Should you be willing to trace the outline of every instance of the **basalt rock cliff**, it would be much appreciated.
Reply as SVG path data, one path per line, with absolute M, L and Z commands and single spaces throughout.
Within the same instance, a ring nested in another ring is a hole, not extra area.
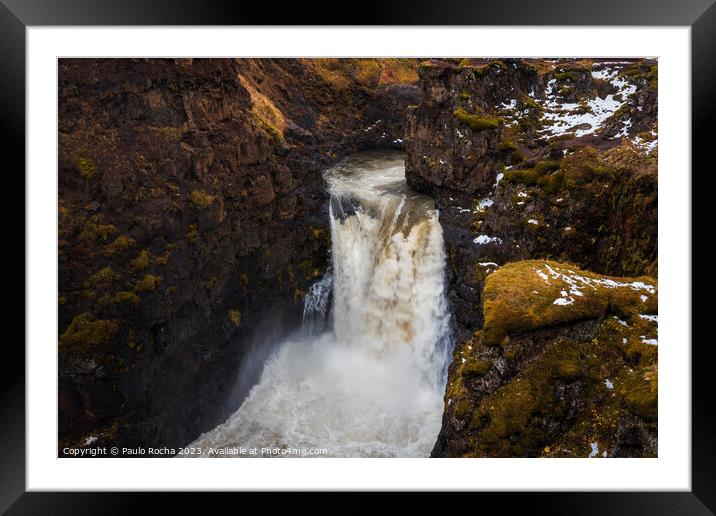
M 419 69 L 423 100 L 408 110 L 406 175 L 409 185 L 436 198 L 449 259 L 449 294 L 457 343 L 448 379 L 443 427 L 432 455 L 439 456 L 646 456 L 656 455 L 656 342 L 657 242 L 657 63 L 647 60 L 613 62 L 593 60 L 474 60 L 424 62 Z M 630 295 L 628 302 L 615 295 L 618 290 Z
M 420 102 L 415 60 L 269 59 L 62 59 L 59 63 L 59 447 L 95 442 L 131 446 L 183 446 L 233 412 L 260 371 L 243 363 L 251 350 L 268 353 L 268 344 L 300 323 L 302 300 L 308 286 L 324 273 L 329 247 L 325 195 L 320 172 L 348 152 L 371 148 L 402 148 L 406 107 Z

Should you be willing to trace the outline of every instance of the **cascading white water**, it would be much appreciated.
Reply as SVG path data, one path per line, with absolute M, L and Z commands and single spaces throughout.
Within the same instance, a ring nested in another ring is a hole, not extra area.
M 331 196 L 332 271 L 312 288 L 305 301 L 304 320 L 312 321 L 304 337 L 284 342 L 267 363 L 258 384 L 253 387 L 243 404 L 225 423 L 199 437 L 190 447 L 200 447 L 205 455 L 224 456 L 211 451 L 234 447 L 258 450 L 257 456 L 297 456 L 301 453 L 276 453 L 277 449 L 291 450 L 324 449 L 329 457 L 428 457 L 440 428 L 443 405 L 442 401 L 449 353 L 449 318 L 444 292 L 444 254 L 441 227 L 432 200 L 409 190 L 404 180 L 403 154 L 383 152 L 356 154 L 325 174 Z M 316 320 L 323 321 L 332 295 L 333 327 L 316 334 Z

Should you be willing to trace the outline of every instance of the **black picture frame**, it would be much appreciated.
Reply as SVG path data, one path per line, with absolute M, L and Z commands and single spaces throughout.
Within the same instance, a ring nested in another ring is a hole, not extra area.
M 716 433 L 712 392 L 713 337 L 708 339 L 708 326 L 714 307 L 708 292 L 713 291 L 715 258 L 708 237 L 713 234 L 710 198 L 713 192 L 712 153 L 716 109 L 716 0 L 651 0 L 604 0 L 597 2 L 567 0 L 495 1 L 445 0 L 431 3 L 427 0 L 386 3 L 375 0 L 364 0 L 344 17 L 335 2 L 301 3 L 271 4 L 262 2 L 173 0 L 146 2 L 134 0 L 0 0 L 0 102 L 2 106 L 0 124 L 5 156 L 16 157 L 13 175 L 24 193 L 24 175 L 16 172 L 25 168 L 25 31 L 28 26 L 72 25 L 281 25 L 285 24 L 370 25 L 560 25 L 691 26 L 692 43 L 692 171 L 692 299 L 693 326 L 692 347 L 692 492 L 474 494 L 493 504 L 525 505 L 538 514 L 713 514 L 716 509 L 716 450 L 712 440 Z M 25 493 L 25 352 L 15 339 L 5 338 L 2 366 L 0 462 L 0 509 L 11 514 L 65 514 L 124 513 L 144 504 L 147 494 L 113 493 Z M 186 497 L 171 495 L 172 502 L 186 504 Z M 164 495 L 162 504 L 170 502 L 170 495 Z

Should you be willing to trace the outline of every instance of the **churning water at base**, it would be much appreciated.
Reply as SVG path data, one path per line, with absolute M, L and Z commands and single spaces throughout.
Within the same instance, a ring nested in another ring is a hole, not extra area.
M 444 270 L 445 260 L 441 227 L 432 200 L 409 190 L 405 182 L 403 154 L 376 152 L 353 155 L 325 174 L 331 196 L 330 217 L 332 244 L 332 270 L 308 292 L 305 302 L 303 337 L 283 343 L 267 363 L 261 377 L 239 409 L 223 424 L 202 435 L 189 446 L 202 448 L 205 456 L 214 450 L 228 447 L 255 448 L 263 456 L 297 456 L 301 453 L 276 454 L 276 449 L 293 450 L 324 449 L 330 457 L 429 457 L 441 425 L 445 378 L 450 348 L 448 312 L 444 292 Z

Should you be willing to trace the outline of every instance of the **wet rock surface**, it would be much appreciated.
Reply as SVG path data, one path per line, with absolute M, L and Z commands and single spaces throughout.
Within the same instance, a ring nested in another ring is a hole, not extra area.
M 305 292 L 325 271 L 328 257 L 327 200 L 320 172 L 349 152 L 372 148 L 402 148 L 406 107 L 419 101 L 420 91 L 415 84 L 417 63 L 411 60 L 179 59 L 62 59 L 59 64 L 59 447 L 86 443 L 137 446 L 182 446 L 232 413 L 261 371 L 244 360 L 253 352 L 266 356 L 273 342 L 298 326 Z

